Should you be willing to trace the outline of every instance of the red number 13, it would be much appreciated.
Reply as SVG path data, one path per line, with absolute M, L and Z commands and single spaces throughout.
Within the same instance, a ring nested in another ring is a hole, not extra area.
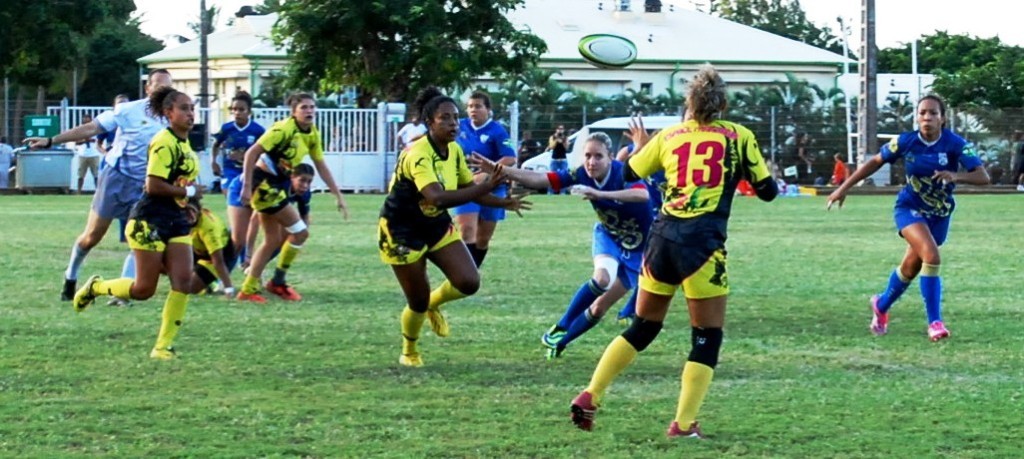
M 710 141 L 698 143 L 694 150 L 691 142 L 686 142 L 672 152 L 678 157 L 677 186 L 681 188 L 686 187 L 689 182 L 696 186 L 704 186 L 712 188 L 721 185 L 723 178 L 723 170 L 722 161 L 725 153 L 724 146 L 720 142 Z M 698 163 L 691 171 L 690 167 L 691 154 Z

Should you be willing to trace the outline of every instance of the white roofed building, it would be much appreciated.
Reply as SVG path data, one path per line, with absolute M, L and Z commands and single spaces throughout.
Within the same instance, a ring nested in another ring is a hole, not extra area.
M 602 96 L 616 95 L 627 89 L 660 94 L 671 88 L 681 91 L 700 65 L 709 62 L 715 65 L 733 91 L 754 85 L 786 81 L 786 72 L 825 89 L 836 87 L 838 75 L 842 73 L 844 58 L 838 54 L 754 28 L 679 6 L 683 1 L 664 0 L 659 12 L 645 12 L 645 1 L 601 0 L 526 0 L 524 6 L 508 14 L 513 23 L 541 37 L 547 44 L 548 50 L 541 58 L 540 67 L 561 70 L 553 79 Z M 623 69 L 598 69 L 582 59 L 577 47 L 582 36 L 599 33 L 617 35 L 631 40 L 637 46 L 637 61 Z M 493 81 L 483 77 L 479 83 L 490 85 Z
M 207 46 L 211 101 L 210 107 L 228 107 L 237 87 L 255 96 L 259 95 L 261 83 L 275 72 L 281 71 L 289 60 L 285 50 L 275 47 L 271 38 L 271 30 L 277 19 L 276 14 L 262 16 L 252 15 L 236 19 L 233 26 L 215 32 L 207 36 Z M 177 46 L 165 49 L 138 59 L 139 63 L 151 68 L 165 68 L 171 72 L 177 88 L 188 94 L 199 95 L 199 67 L 200 43 L 198 38 Z

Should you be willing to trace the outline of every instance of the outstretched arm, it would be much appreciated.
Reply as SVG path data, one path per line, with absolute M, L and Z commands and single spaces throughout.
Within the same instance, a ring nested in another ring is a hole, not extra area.
M 24 141 L 30 149 L 48 148 L 55 144 L 60 144 L 68 142 L 84 141 L 106 131 L 94 120 L 87 123 L 83 124 L 50 138 L 36 137 L 28 137 Z
M 831 209 L 833 204 L 838 204 L 840 209 L 843 206 L 847 193 L 850 188 L 879 170 L 884 163 L 882 159 L 882 155 L 880 154 L 874 156 L 862 165 L 852 174 L 850 178 L 841 185 L 828 197 L 826 210 Z
M 508 179 L 520 182 L 523 186 L 533 189 L 547 189 L 551 184 L 547 174 L 545 173 L 510 167 L 503 167 L 502 172 Z M 468 162 L 471 165 L 479 168 L 483 173 L 493 174 L 498 164 L 477 153 L 473 153 Z

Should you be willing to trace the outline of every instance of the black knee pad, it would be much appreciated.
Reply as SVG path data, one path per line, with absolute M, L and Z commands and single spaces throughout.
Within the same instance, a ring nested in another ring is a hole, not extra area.
M 723 330 L 720 328 L 704 328 L 692 327 L 692 345 L 688 360 L 706 365 L 712 369 L 717 365 L 720 348 L 723 340 Z
M 622 337 L 634 347 L 639 352 L 644 351 L 655 339 L 663 327 L 663 322 L 650 321 L 637 317 L 626 331 L 622 333 Z

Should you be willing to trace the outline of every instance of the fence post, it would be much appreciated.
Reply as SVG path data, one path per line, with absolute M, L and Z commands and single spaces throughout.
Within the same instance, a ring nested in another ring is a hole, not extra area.
M 518 101 L 513 101 L 509 107 L 510 136 L 513 144 L 512 147 L 514 150 L 518 150 L 519 140 L 519 110 L 520 106 Z
M 770 146 L 771 152 L 770 154 L 772 163 L 777 166 L 776 157 L 777 144 L 776 135 L 776 107 L 772 106 L 770 109 Z

